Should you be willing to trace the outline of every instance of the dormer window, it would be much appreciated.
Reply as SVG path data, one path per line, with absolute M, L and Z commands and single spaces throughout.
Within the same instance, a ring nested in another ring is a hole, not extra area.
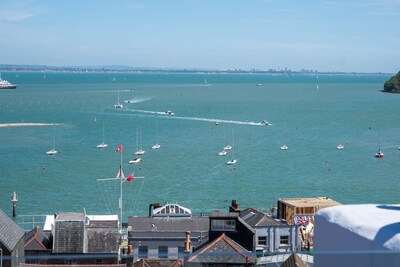
M 236 229 L 236 224 L 235 220 L 229 219 L 224 219 L 226 220 L 220 219 L 216 220 L 216 219 L 212 220 L 211 221 L 211 230 L 214 231 L 235 231 Z

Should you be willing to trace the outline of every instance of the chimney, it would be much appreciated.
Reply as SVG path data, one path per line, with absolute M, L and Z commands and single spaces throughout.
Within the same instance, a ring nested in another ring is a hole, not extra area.
M 12 196 L 11 201 L 13 205 L 12 217 L 13 215 L 14 219 L 17 215 L 16 212 L 16 205 L 18 201 L 17 195 L 16 192 L 13 192 Z
M 184 252 L 186 253 L 190 253 L 191 251 L 190 236 L 190 231 L 186 231 L 186 239 L 184 243 Z
M 229 212 L 240 212 L 239 204 L 235 201 L 237 200 L 232 200 L 231 205 L 229 208 Z

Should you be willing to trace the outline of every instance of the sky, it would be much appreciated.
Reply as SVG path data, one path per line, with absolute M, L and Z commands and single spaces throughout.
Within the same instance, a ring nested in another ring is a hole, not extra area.
M 332 71 L 397 73 L 400 69 L 400 0 L 330 0 L 324 1 L 252 0 L 58 0 L 0 0 L 0 64 L 16 64 L 62 66 L 97 66 L 120 65 L 144 68 L 215 69 L 224 70 L 228 69 L 259 70 L 278 69 Z

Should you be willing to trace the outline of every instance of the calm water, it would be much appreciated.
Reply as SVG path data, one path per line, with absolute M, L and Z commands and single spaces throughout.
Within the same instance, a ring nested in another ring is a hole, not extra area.
M 313 76 L 232 75 L 208 74 L 123 74 L 95 73 L 7 73 L 3 73 L 2 78 L 18 84 L 18 89 L 0 91 L 0 123 L 25 122 L 58 123 L 58 126 L 30 127 L 0 127 L 0 209 L 11 214 L 11 193 L 15 190 L 19 194 L 18 214 L 49 214 L 62 211 L 82 211 L 84 207 L 89 214 L 115 212 L 112 206 L 117 204 L 119 185 L 113 181 L 101 182 L 98 178 L 116 177 L 121 155 L 114 151 L 118 144 L 123 144 L 123 167 L 125 173 L 146 178 L 123 183 L 125 211 L 130 215 L 146 215 L 150 202 L 175 202 L 191 209 L 195 213 L 227 208 L 232 198 L 236 199 L 242 207 L 253 207 L 265 210 L 279 197 L 303 197 L 326 196 L 343 203 L 399 203 L 400 173 L 400 95 L 380 93 L 388 76 L 325 75 Z M 127 164 L 139 147 L 147 150 L 142 163 L 135 165 Z M 123 110 L 115 110 L 114 105 L 120 90 L 120 100 L 133 99 L 136 103 L 124 104 Z M 223 158 L 218 153 L 226 145 L 233 142 L 235 150 Z M 103 121 L 105 126 L 105 141 L 110 147 L 100 150 L 95 147 L 103 140 Z M 44 154 L 53 147 L 54 135 L 56 149 L 62 152 L 55 157 Z M 385 155 L 384 159 L 376 159 L 374 155 L 380 144 Z M 233 152 L 238 160 L 237 165 L 229 166 L 225 163 L 232 158 Z M 153 114 L 171 109 L 176 115 L 170 116 Z M 251 125 L 267 119 L 273 126 Z M 286 142 L 290 148 L 284 152 L 278 148 Z M 157 142 L 163 146 L 158 151 L 150 148 Z M 341 152 L 335 148 L 341 143 L 346 147 Z

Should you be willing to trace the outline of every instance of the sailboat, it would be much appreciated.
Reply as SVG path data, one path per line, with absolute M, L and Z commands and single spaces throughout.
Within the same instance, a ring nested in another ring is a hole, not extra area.
M 280 150 L 287 150 L 288 149 L 287 142 L 286 140 L 285 144 L 280 147 Z M 287 131 L 286 129 L 285 132 Z
M 223 150 L 218 153 L 219 156 L 223 156 L 227 155 L 227 151 L 225 150 Z
M 234 132 L 232 132 L 232 155 L 233 159 L 227 162 L 227 165 L 232 165 L 237 163 L 237 159 L 235 159 L 234 150 Z
M 158 143 L 158 140 L 157 141 L 157 143 L 154 145 L 152 147 L 153 150 L 158 149 L 162 146 Z M 158 138 L 157 125 L 156 127 L 156 138 L 157 140 Z
M 120 100 L 119 95 L 119 89 L 118 92 L 118 100 L 116 105 L 115 103 L 115 108 L 118 109 L 119 109 L 123 108 L 123 105 L 118 101 Z
M 142 143 L 141 132 L 141 128 L 140 130 L 140 140 L 141 148 L 134 153 L 136 155 L 143 155 L 147 152 L 146 151 L 142 149 Z M 137 146 L 138 144 L 138 134 L 137 136 Z
M 379 148 L 376 154 L 375 153 L 375 157 L 379 158 L 383 158 L 384 156 L 384 154 L 381 150 L 381 146 L 380 142 L 381 144 L 381 140 L 380 131 L 379 134 Z
M 97 145 L 97 148 L 101 149 L 104 148 L 108 147 L 108 144 L 105 144 L 104 140 L 105 138 L 104 139 L 105 135 L 104 121 L 103 123 L 103 142 L 101 144 Z
M 53 142 L 53 148 L 45 153 L 48 155 L 54 155 L 58 153 L 58 152 L 55 148 L 55 127 L 54 127 Z

